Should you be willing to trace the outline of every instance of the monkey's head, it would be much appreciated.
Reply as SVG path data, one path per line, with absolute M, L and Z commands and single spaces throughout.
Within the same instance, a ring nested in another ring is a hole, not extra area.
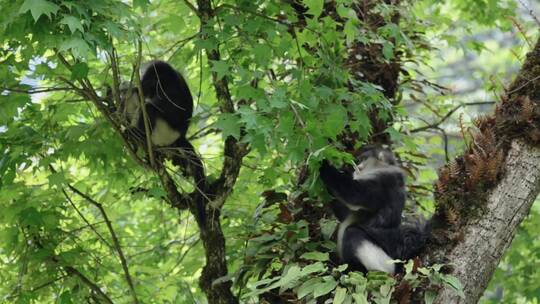
M 399 169 L 398 164 L 394 155 L 389 149 L 381 146 L 368 145 L 363 147 L 358 158 L 359 162 L 354 171 L 354 175 L 357 176 L 360 174 L 364 175 L 369 173 L 383 169 L 390 169 L 394 170 Z

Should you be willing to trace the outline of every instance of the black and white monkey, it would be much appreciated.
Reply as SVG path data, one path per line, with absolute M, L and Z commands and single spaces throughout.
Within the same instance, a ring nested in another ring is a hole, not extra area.
M 186 135 L 193 112 L 193 98 L 186 82 L 180 73 L 175 70 L 170 64 L 162 61 L 150 61 L 141 67 L 141 85 L 143 96 L 143 102 L 148 119 L 148 125 L 151 132 L 150 139 L 154 146 L 168 148 L 165 150 L 174 150 L 171 159 L 174 164 L 190 170 L 195 179 L 195 185 L 203 193 L 206 186 L 206 178 L 202 162 L 191 143 L 187 140 Z M 128 126 L 127 132 L 137 138 L 140 144 L 146 145 L 146 137 L 144 116 L 141 110 L 137 86 L 132 84 L 124 85 L 120 88 L 121 102 L 118 110 Z M 199 192 L 197 202 L 198 224 L 204 226 L 205 220 L 205 203 L 204 194 Z
M 402 223 L 402 213 L 406 199 L 405 178 L 403 171 L 398 165 L 394 156 L 389 150 L 379 147 L 371 146 L 364 148 L 360 156 L 360 162 L 353 172 L 343 172 L 330 165 L 327 161 L 323 161 L 320 171 L 321 178 L 327 189 L 335 198 L 332 204 L 332 208 L 339 222 L 337 241 L 337 250 L 341 262 L 349 264 L 351 268 L 365 272 L 373 270 L 394 274 L 400 270 L 399 266 L 389 261 L 398 259 L 403 260 L 411 259 L 418 255 L 427 242 L 429 234 L 427 226 L 421 223 L 411 224 Z

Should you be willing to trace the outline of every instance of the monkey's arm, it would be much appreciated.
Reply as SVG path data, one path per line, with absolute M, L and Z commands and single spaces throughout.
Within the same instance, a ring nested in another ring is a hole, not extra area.
M 383 207 L 388 200 L 382 181 L 378 178 L 371 178 L 356 180 L 354 180 L 351 174 L 339 171 L 339 170 L 332 166 L 325 160 L 320 167 L 320 175 L 329 192 L 338 200 L 352 210 L 359 210 L 361 209 L 373 211 L 377 210 Z

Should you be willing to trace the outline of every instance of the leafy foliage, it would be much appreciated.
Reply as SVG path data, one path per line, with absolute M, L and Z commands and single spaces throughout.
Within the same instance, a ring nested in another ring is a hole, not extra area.
M 145 303 L 192 303 L 203 298 L 196 284 L 204 258 L 195 224 L 189 214 L 169 208 L 161 181 L 136 163 L 92 98 L 103 99 L 113 80 L 109 53 L 118 53 L 121 78 L 128 81 L 139 56 L 136 45 L 140 45 L 145 59 L 164 58 L 183 71 L 198 104 L 190 132 L 213 180 L 217 178 L 221 169 L 223 140 L 230 136 L 249 145 L 251 151 L 243 160 L 243 169 L 221 214 L 231 275 L 221 280 L 233 279 L 244 301 L 254 301 L 266 292 L 283 293 L 287 298 L 311 301 L 322 299 L 342 303 L 374 301 L 387 304 L 398 286 L 394 279 L 380 274 L 361 275 L 334 264 L 332 233 L 337 225 L 322 203 L 325 196 L 315 174 L 319 161 L 326 158 L 349 163 L 353 158 L 339 140 L 345 131 L 356 134 L 356 146 L 365 143 L 374 131 L 369 117 L 376 110 L 379 119 L 394 122 L 385 131 L 397 143 L 396 148 L 405 164 L 418 177 L 410 183 L 412 198 L 423 208 L 432 209 L 431 183 L 436 177 L 430 159 L 441 159 L 444 152 L 440 138 L 411 135 L 407 132 L 424 125 L 424 118 L 436 118 L 454 108 L 455 102 L 424 82 L 422 68 L 432 50 L 429 40 L 445 41 L 450 47 L 485 50 L 480 40 L 461 46 L 457 37 L 463 33 L 447 30 L 456 20 L 470 31 L 477 25 L 511 27 L 505 16 L 512 13 L 515 5 L 508 1 L 446 1 L 422 1 L 397 5 L 379 4 L 373 7 L 386 25 L 374 28 L 355 13 L 353 0 L 334 1 L 335 16 L 329 15 L 327 1 L 306 0 L 303 15 L 292 2 L 229 0 L 213 1 L 216 16 L 204 26 L 187 1 L 129 1 L 0 0 L 4 14 L 0 15 L 0 249 L 0 293 L 2 301 L 21 303 L 77 303 L 85 301 L 103 301 L 93 284 L 117 302 L 132 301 L 121 256 L 125 255 L 138 300 Z M 389 63 L 399 58 L 405 65 L 398 102 L 386 96 L 383 87 L 355 76 L 349 65 L 348 48 L 358 43 L 381 46 L 380 62 Z M 284 200 L 272 204 L 259 198 L 266 189 L 281 191 L 294 200 L 303 201 L 307 192 L 314 203 L 304 208 L 320 215 L 317 222 L 294 218 L 299 213 Z M 411 285 L 426 281 L 459 287 L 453 279 L 429 268 L 410 268 L 403 279 Z M 235 110 L 225 114 L 215 94 L 214 81 L 227 80 Z M 168 168 L 182 191 L 194 187 L 172 167 Z M 403 104 L 415 99 L 416 93 L 430 105 L 409 111 Z M 295 171 L 309 170 L 305 181 L 299 184 Z M 109 224 L 116 234 L 124 254 L 118 251 Z M 207 54 L 218 50 L 220 60 L 208 60 Z M 82 94 L 88 87 L 96 96 Z M 400 20 L 392 19 L 400 11 Z

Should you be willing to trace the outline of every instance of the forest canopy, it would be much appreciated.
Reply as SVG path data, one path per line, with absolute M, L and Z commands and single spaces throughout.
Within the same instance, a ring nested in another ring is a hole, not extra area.
M 538 38 L 540 7 L 531 1 L 498 0 L 365 0 L 232 0 L 134 1 L 0 0 L 0 214 L 0 302 L 12 303 L 449 303 L 446 299 L 462 303 L 535 303 L 540 300 L 540 237 L 540 208 L 532 203 L 540 190 L 540 44 Z M 337 221 L 328 204 L 332 199 L 318 175 L 323 159 L 346 168 L 356 164 L 362 148 L 370 143 L 391 147 L 406 175 L 407 202 L 404 215 L 425 219 L 433 230 L 433 239 L 417 258 L 402 262 L 403 271 L 392 276 L 378 271 L 365 274 L 340 264 L 336 252 Z M 167 149 L 153 146 L 148 136 L 137 144 L 129 135 L 119 113 L 126 81 L 142 93 L 140 68 L 149 60 L 164 60 L 180 72 L 193 95 L 194 108 L 187 137 L 205 166 L 205 183 L 200 185 L 188 162 L 177 162 Z M 197 223 L 197 205 L 204 200 L 206 221 Z

